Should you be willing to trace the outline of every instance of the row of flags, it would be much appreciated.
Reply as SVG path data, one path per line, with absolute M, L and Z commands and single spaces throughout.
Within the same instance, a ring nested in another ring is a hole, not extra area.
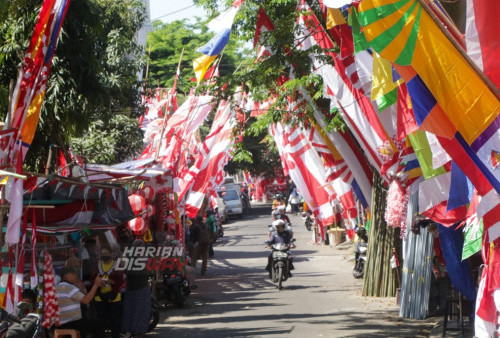
M 3 128 L 0 134 L 0 168 L 14 168 L 17 174 L 23 174 L 22 166 L 27 152 L 33 140 L 38 123 L 41 108 L 45 96 L 53 58 L 60 31 L 66 15 L 70 0 L 46 0 L 42 4 L 30 43 L 22 62 L 12 97 L 12 103 Z M 7 282 L 4 295 L 0 306 L 11 312 L 20 297 L 24 281 L 25 252 L 27 237 L 27 214 L 23 219 L 23 182 L 21 178 L 9 177 L 5 191 L 9 191 L 7 198 L 10 203 L 9 214 L 5 239 L 8 244 L 8 266 L 7 271 L 3 271 L 7 276 Z M 32 249 L 31 258 L 31 287 L 38 287 L 38 281 L 36 268 L 37 264 L 36 250 Z M 31 247 L 36 248 L 36 225 L 33 221 L 31 236 Z
M 360 2 L 318 0 L 326 29 L 305 1 L 301 0 L 298 5 L 295 48 L 310 52 L 312 71 L 322 77 L 325 89 L 324 96 L 330 99 L 332 112 L 340 114 L 349 129 L 347 135 L 355 138 L 354 146 L 362 156 L 349 156 L 338 132 L 328 133 L 326 137 L 336 149 L 326 147 L 313 136 L 310 144 L 304 143 L 311 131 L 304 125 L 293 128 L 277 124 L 271 128 L 286 170 L 310 199 L 317 218 L 328 221 L 329 211 L 323 209 L 323 201 L 345 195 L 345 191 L 354 191 L 359 201 L 366 197 L 371 187 L 370 169 L 378 172 L 386 183 L 399 181 L 409 188 L 401 190 L 404 195 L 419 190 L 419 212 L 439 223 L 448 226 L 464 221 L 476 244 L 480 226 L 484 225 L 483 248 L 487 272 L 483 277 L 484 287 L 478 298 L 478 316 L 487 322 L 495 324 L 492 295 L 500 285 L 492 276 L 497 274 L 498 240 L 500 236 L 500 220 L 499 173 L 496 169 L 500 162 L 500 96 L 497 87 L 497 48 L 495 33 L 497 10 L 478 1 L 469 0 L 466 41 L 469 57 L 461 47 L 460 35 L 448 33 L 433 17 L 440 7 L 430 6 L 426 1 L 408 0 L 364 0 Z M 318 196 L 310 193 L 303 180 L 328 174 L 340 161 L 339 153 L 345 158 L 354 179 L 349 182 L 351 190 L 345 189 L 338 185 L 314 182 L 319 187 Z M 272 32 L 274 26 L 261 7 L 258 14 L 255 41 L 259 42 L 258 59 L 263 60 L 274 52 L 260 36 L 264 31 Z M 325 112 L 315 111 L 314 118 L 317 125 L 324 126 Z M 315 154 L 315 159 L 309 158 L 311 165 L 301 163 L 300 154 Z M 300 92 L 312 106 L 305 89 Z M 369 163 L 368 171 L 362 169 L 364 161 Z M 349 208 L 349 201 L 343 200 L 344 209 Z M 329 63 L 324 62 L 324 56 L 331 58 Z M 447 17 L 441 12 L 438 18 Z

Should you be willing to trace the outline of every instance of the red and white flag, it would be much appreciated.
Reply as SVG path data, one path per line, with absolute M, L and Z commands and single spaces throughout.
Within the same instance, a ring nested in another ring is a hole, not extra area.
M 451 182 L 451 172 L 446 173 L 424 181 L 419 184 L 419 212 L 434 221 L 448 227 L 466 218 L 467 208 L 465 205 L 449 211 L 447 211 L 447 206 Z
M 389 152 L 395 153 L 396 149 L 375 108 L 370 99 L 366 95 L 366 81 L 365 76 L 360 76 L 359 72 L 360 66 L 356 63 L 362 63 L 367 68 L 371 66 L 370 56 L 365 54 L 363 58 L 348 57 L 341 59 L 332 51 L 335 47 L 328 35 L 322 28 L 320 22 L 305 2 L 301 2 L 300 9 L 306 12 L 300 15 L 297 23 L 299 30 L 296 40 L 302 50 L 307 50 L 313 46 L 318 46 L 323 49 L 325 54 L 333 59 L 335 67 L 323 62 L 313 55 L 311 55 L 315 72 L 322 76 L 326 90 L 326 94 L 332 98 L 333 106 L 338 109 L 346 123 L 359 143 L 369 161 L 379 173 L 385 163 L 384 153 Z M 392 114 L 388 114 L 388 120 L 392 119 Z
M 306 134 L 300 129 L 296 127 L 284 126 L 280 123 L 276 123 L 273 136 L 278 147 L 282 147 L 283 156 L 291 178 L 304 198 L 304 199 L 313 212 L 320 225 L 322 236 L 324 227 L 334 223 L 334 215 L 332 206 L 330 202 L 335 193 L 326 179 L 326 172 L 320 158 L 309 141 Z
M 191 187 L 186 199 L 186 214 L 190 217 L 195 217 L 202 205 L 205 197 L 210 188 L 215 189 L 223 180 L 224 175 L 223 168 L 228 161 L 230 148 L 233 141 L 232 138 L 233 129 L 236 125 L 236 121 L 234 117 L 234 113 L 229 102 L 224 101 L 220 104 L 209 134 L 206 138 L 200 150 L 201 152 L 200 157 L 194 168 L 190 171 L 185 190 Z M 179 196 L 185 195 L 185 191 L 182 191 Z
M 328 148 L 319 132 L 314 126 L 309 131 L 309 140 L 322 159 L 327 176 L 326 181 L 330 183 L 335 192 L 335 199 L 337 197 L 348 217 L 356 217 L 357 211 L 351 184 L 353 176 L 345 162 L 335 150 Z

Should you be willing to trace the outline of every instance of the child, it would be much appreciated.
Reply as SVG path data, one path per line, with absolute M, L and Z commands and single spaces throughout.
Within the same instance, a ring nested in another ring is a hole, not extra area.
M 21 300 L 17 305 L 14 310 L 13 313 L 16 317 L 20 319 L 24 317 L 29 313 L 34 312 L 35 305 L 36 301 L 36 294 L 34 290 L 29 289 L 25 289 L 24 291 L 23 289 L 21 296 Z

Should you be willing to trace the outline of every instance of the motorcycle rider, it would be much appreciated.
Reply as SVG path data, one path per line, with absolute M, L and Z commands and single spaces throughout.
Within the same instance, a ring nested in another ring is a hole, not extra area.
M 275 227 L 277 231 L 272 233 L 267 242 L 267 247 L 270 248 L 274 244 L 282 243 L 290 245 L 290 248 L 294 248 L 295 246 L 292 241 L 293 235 L 289 231 L 285 230 L 286 222 L 280 219 L 273 222 L 273 226 Z M 272 251 L 268 257 L 268 263 L 266 269 L 269 273 L 269 277 L 272 278 L 271 264 L 272 266 Z M 293 270 L 294 269 L 291 255 L 289 257 L 289 270 Z M 289 271 L 289 278 L 292 276 Z
M 284 205 L 277 207 L 277 211 L 273 212 L 273 221 L 280 219 L 287 223 L 287 224 L 291 224 L 289 217 L 286 214 L 286 208 Z
M 281 194 L 277 194 L 276 193 L 275 198 L 272 204 L 272 209 L 275 210 L 280 206 L 285 206 L 285 201 L 284 203 L 283 196 Z

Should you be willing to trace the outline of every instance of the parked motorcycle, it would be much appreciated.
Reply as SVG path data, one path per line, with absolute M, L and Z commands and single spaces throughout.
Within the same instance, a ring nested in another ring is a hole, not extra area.
M 0 308 L 0 337 L 3 338 L 7 335 L 8 331 L 15 331 L 15 334 L 9 334 L 16 337 L 29 338 L 33 338 L 38 337 L 41 332 L 42 327 L 41 324 L 41 319 L 40 315 L 33 313 L 29 313 L 24 317 L 20 319 L 8 313 L 3 309 Z
M 149 322 L 148 327 L 148 332 L 150 332 L 154 330 L 158 324 L 160 319 L 160 312 L 162 308 L 162 306 L 156 299 L 152 294 L 151 299 L 151 309 Z
M 364 227 L 359 227 L 356 231 L 359 240 L 356 245 L 355 258 L 355 265 L 353 269 L 353 276 L 358 279 L 363 277 L 364 273 L 364 268 L 366 260 L 368 241 L 366 230 Z
M 184 302 L 189 295 L 191 291 L 188 281 L 182 276 L 181 272 L 178 271 L 174 272 L 169 272 L 163 275 L 163 283 L 166 295 L 168 299 L 172 302 L 178 307 L 182 307 L 184 304 Z
M 292 239 L 290 244 L 279 243 L 271 245 L 272 254 L 271 273 L 271 279 L 273 283 L 278 283 L 278 289 L 281 290 L 282 288 L 282 282 L 287 280 L 290 275 L 290 255 L 291 255 L 289 250 L 295 241 L 295 239 Z M 265 243 L 269 245 L 269 242 Z

